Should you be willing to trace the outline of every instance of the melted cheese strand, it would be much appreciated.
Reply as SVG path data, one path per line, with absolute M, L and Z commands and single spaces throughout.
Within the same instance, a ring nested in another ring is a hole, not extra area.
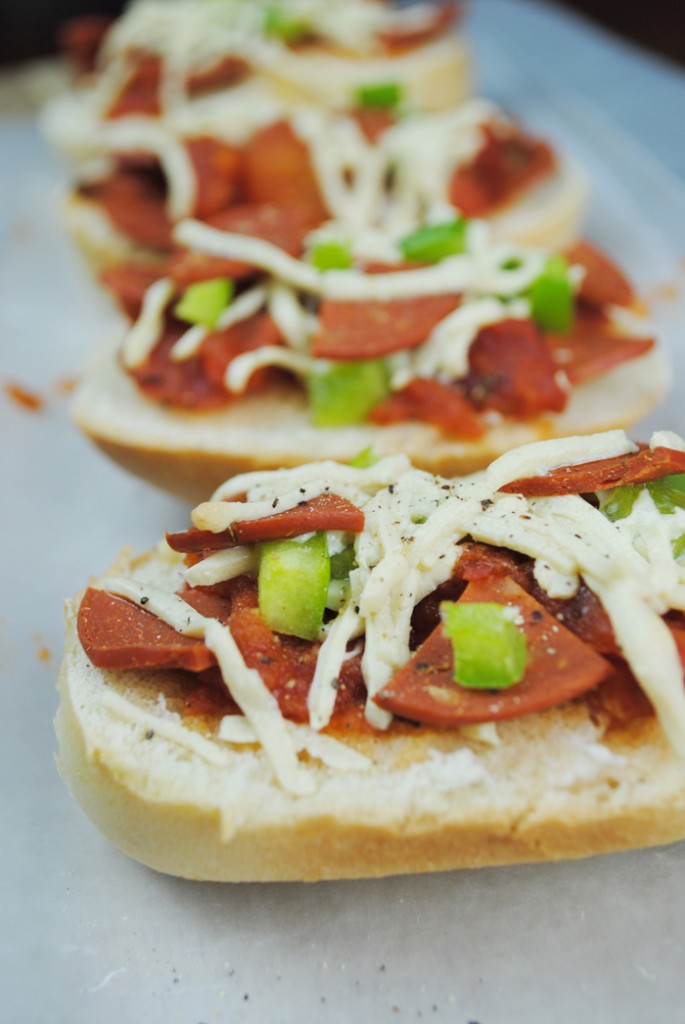
M 143 607 L 170 626 L 177 632 L 188 637 L 199 638 L 203 636 L 207 620 L 181 597 L 149 584 L 122 577 L 105 577 L 98 585 L 98 589 L 124 597 Z
M 278 506 L 282 508 L 281 495 L 303 486 L 314 485 L 320 487 L 318 494 L 328 489 L 347 497 L 352 492 L 361 497 L 356 504 L 390 484 L 410 469 L 410 464 L 406 455 L 398 454 L 381 458 L 374 464 L 364 469 L 327 460 L 317 463 L 309 463 L 288 469 L 256 471 L 239 474 L 229 479 L 214 492 L 211 500 L 221 502 L 241 494 L 247 494 L 249 501 L 261 500 L 270 501 L 279 498 Z
M 685 756 L 685 696 L 683 692 L 683 669 L 675 642 L 662 618 L 646 604 L 642 595 L 629 579 L 621 580 L 618 586 L 608 587 L 601 582 L 590 577 L 586 581 L 600 599 L 610 619 L 619 645 L 634 675 L 649 698 L 670 743 L 681 756 Z
M 159 341 L 163 327 L 166 308 L 176 289 L 171 279 L 162 278 L 154 283 L 145 293 L 140 316 L 127 333 L 122 346 L 122 360 L 127 369 L 134 369 L 144 363 Z
M 452 379 L 459 379 L 466 375 L 469 368 L 468 359 L 470 347 L 479 331 L 486 326 L 511 317 L 524 318 L 529 315 L 530 308 L 527 300 L 506 304 L 495 298 L 483 298 L 460 306 L 437 324 L 424 343 L 411 350 L 399 353 L 392 357 L 392 368 L 391 385 L 394 390 L 399 390 L 405 386 L 415 377 L 435 378 L 444 375 Z
M 311 756 L 332 768 L 342 771 L 366 771 L 372 764 L 371 759 L 329 736 L 322 735 L 305 725 L 285 722 L 297 751 L 305 751 Z M 218 732 L 218 739 L 234 744 L 253 744 L 257 742 L 256 733 L 245 717 L 234 715 L 228 715 L 221 720 Z
M 266 345 L 254 350 L 237 356 L 229 363 L 224 375 L 224 384 L 228 391 L 237 394 L 243 393 L 252 375 L 259 369 L 266 366 L 275 366 L 280 367 L 302 377 L 307 377 L 315 368 L 319 361 L 313 359 L 305 353 L 293 351 L 281 346 Z
M 501 269 L 511 248 L 492 242 L 488 226 L 482 222 L 470 222 L 468 238 L 473 239 L 473 251 L 445 258 L 437 263 L 416 269 L 370 275 L 352 269 L 321 272 L 262 239 L 221 231 L 195 220 L 185 220 L 174 227 L 174 240 L 188 248 L 249 263 L 289 285 L 320 297 L 332 299 L 389 301 L 393 299 L 442 294 L 457 294 L 467 291 L 504 296 L 514 296 L 525 290 L 540 274 L 544 261 L 544 254 L 528 249 L 516 249 L 519 265 L 514 269 Z
M 229 629 L 216 620 L 205 620 L 205 644 L 216 656 L 222 675 L 231 694 L 252 727 L 281 785 L 288 791 L 297 795 L 306 795 L 314 791 L 314 782 L 299 763 L 295 749 L 276 700 L 267 688 L 258 672 L 248 667 Z
M 257 566 L 257 555 L 253 547 L 243 546 L 238 546 L 214 552 L 199 562 L 183 571 L 183 575 L 187 583 L 191 586 L 210 586 L 217 583 L 229 580 L 241 575 L 254 572 Z
M 268 311 L 288 345 L 292 348 L 305 353 L 308 343 L 318 324 L 318 318 L 302 306 L 293 290 L 277 281 L 272 281 L 268 287 Z
M 359 630 L 360 620 L 352 605 L 348 604 L 331 623 L 318 655 L 315 671 L 307 698 L 307 705 L 312 729 L 319 730 L 324 728 L 329 722 L 333 712 L 338 688 L 340 671 L 346 655 L 347 644 Z

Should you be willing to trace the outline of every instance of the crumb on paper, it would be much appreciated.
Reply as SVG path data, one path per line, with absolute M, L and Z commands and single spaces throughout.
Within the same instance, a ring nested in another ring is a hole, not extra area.
M 38 661 L 47 665 L 51 664 L 53 660 L 53 654 L 50 648 L 40 634 L 37 633 L 33 635 L 33 641 L 35 645 L 35 652 Z
M 40 395 L 15 381 L 6 381 L 4 384 L 4 390 L 6 394 L 15 404 L 24 409 L 31 412 L 37 412 L 42 410 L 45 404 L 45 399 Z
M 56 381 L 52 388 L 55 394 L 67 396 L 72 394 L 76 389 L 78 382 L 78 377 L 66 377 Z

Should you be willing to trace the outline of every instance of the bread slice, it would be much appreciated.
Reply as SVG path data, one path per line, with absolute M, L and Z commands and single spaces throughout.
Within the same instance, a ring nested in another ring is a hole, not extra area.
M 143 397 L 130 377 L 120 368 L 113 351 L 102 351 L 86 369 L 73 400 L 72 415 L 76 424 L 102 451 L 126 469 L 189 501 L 200 501 L 226 478 L 241 471 L 294 466 L 317 456 L 347 462 L 368 446 L 379 455 L 405 452 L 416 466 L 448 476 L 480 469 L 493 458 L 515 446 L 543 438 L 588 433 L 636 423 L 662 399 L 669 382 L 668 365 L 661 349 L 655 349 L 573 390 L 566 410 L 527 421 L 502 418 L 478 441 L 462 441 L 447 437 L 431 425 L 410 422 L 386 426 L 370 424 L 341 428 L 316 428 L 310 420 L 304 396 L 291 388 L 241 397 L 222 410 L 204 413 L 179 412 L 163 408 Z
M 373 56 L 334 51 L 330 47 L 314 46 L 298 50 L 281 49 L 277 58 L 260 70 L 274 86 L 277 95 L 289 102 L 310 102 L 333 109 L 348 109 L 360 87 L 376 83 L 396 82 L 401 84 L 404 102 L 409 109 L 424 111 L 446 110 L 455 107 L 473 92 L 473 54 L 471 45 L 464 34 L 450 33 L 401 52 Z
M 180 678 L 174 673 L 104 671 L 92 667 L 75 635 L 78 598 L 68 603 L 65 655 L 59 681 L 61 701 L 56 720 L 59 768 L 76 799 L 99 829 L 125 853 L 158 870 L 187 878 L 218 881 L 309 880 L 362 877 L 577 857 L 674 841 L 685 837 L 685 762 L 670 749 L 655 718 L 636 719 L 629 727 L 604 733 L 581 701 L 498 725 L 499 743 L 484 742 L 463 731 L 408 727 L 395 722 L 389 733 L 345 734 L 345 741 L 372 760 L 365 772 L 341 772 L 313 760 L 307 767 L 316 784 L 312 794 L 293 796 L 277 785 L 260 747 L 239 747 L 217 738 L 217 720 L 180 718 Z M 113 570 L 163 585 L 172 584 L 179 567 L 167 552 L 155 551 L 133 562 L 124 554 Z

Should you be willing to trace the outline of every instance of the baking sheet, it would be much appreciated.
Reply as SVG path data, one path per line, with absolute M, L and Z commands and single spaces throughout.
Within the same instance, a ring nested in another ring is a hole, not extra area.
M 66 416 L 70 381 L 87 353 L 118 325 L 109 303 L 95 289 L 59 227 L 56 212 L 62 176 L 30 120 L 23 117 L 0 122 L 0 346 L 1 523 L 4 582 L 0 599 L 0 671 L 5 722 L 0 751 L 3 839 L 0 849 L 0 996 L 3 1018 L 24 1024 L 272 1022 L 317 1022 L 426 1020 L 486 1024 L 675 1021 L 682 1012 L 685 923 L 685 844 L 576 862 L 355 882 L 232 886 L 191 883 L 160 876 L 124 858 L 94 829 L 68 795 L 54 768 L 52 720 L 62 635 L 61 600 L 106 566 L 124 543 L 140 551 L 155 541 L 162 529 L 185 526 L 187 508 L 112 466 L 75 433 Z M 596 182 L 590 233 L 618 255 L 645 289 L 676 367 L 677 380 L 685 379 L 681 338 L 684 323 L 682 240 L 685 236 L 685 192 L 679 182 L 593 108 L 572 95 L 530 83 L 502 45 L 496 16 L 476 22 L 489 90 L 581 159 Z M 677 390 L 649 423 L 685 431 L 685 412 Z M 44 404 L 31 412 L 4 390 L 9 381 L 24 386 Z

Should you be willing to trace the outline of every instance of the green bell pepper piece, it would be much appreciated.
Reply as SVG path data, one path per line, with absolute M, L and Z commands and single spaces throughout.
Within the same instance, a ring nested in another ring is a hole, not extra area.
M 533 283 L 529 292 L 532 319 L 544 330 L 560 333 L 568 333 L 573 326 L 574 303 L 574 293 L 569 274 L 568 261 L 562 255 L 554 255 L 549 257 L 541 274 Z
M 233 281 L 229 278 L 215 278 L 209 280 L 198 282 L 187 287 L 174 309 L 175 315 L 186 322 L 199 325 L 211 330 L 215 328 L 218 320 L 225 309 L 230 303 L 233 292 Z
M 466 230 L 468 222 L 465 218 L 460 218 L 452 221 L 420 228 L 400 240 L 398 245 L 405 259 L 410 262 L 435 263 L 447 257 L 460 254 L 465 251 Z
M 372 409 L 389 395 L 389 372 L 383 359 L 339 362 L 326 371 L 312 373 L 307 380 L 308 389 L 313 421 L 317 427 L 336 427 L 355 424 L 365 421 Z
M 464 603 L 441 602 L 440 607 L 444 631 L 452 643 L 454 659 L 454 681 L 467 688 L 502 689 L 518 683 L 524 675 L 528 657 L 526 637 L 510 618 L 506 608 L 500 604 L 492 602 Z
M 275 631 L 313 641 L 317 639 L 321 629 L 331 575 L 331 565 L 325 532 L 319 532 L 302 541 L 295 539 L 267 541 L 258 543 L 258 602 L 260 612 L 266 623 Z

